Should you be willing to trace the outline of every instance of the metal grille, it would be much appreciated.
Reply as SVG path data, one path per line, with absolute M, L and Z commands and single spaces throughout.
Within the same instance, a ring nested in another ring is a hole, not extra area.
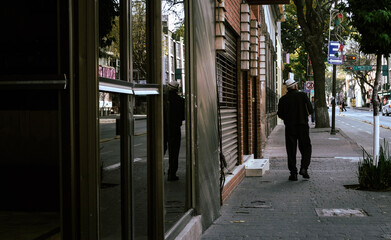
M 218 53 L 216 58 L 217 70 L 217 81 L 219 93 L 220 110 L 222 129 L 222 145 L 223 151 L 227 164 L 227 168 L 224 172 L 231 172 L 238 163 L 238 118 L 237 107 L 238 103 L 237 94 L 237 60 L 236 53 L 237 49 L 236 38 L 230 29 L 226 28 L 226 53 Z
M 269 113 L 276 112 L 277 110 L 277 108 L 278 94 L 271 89 L 267 87 L 266 90 L 266 112 Z

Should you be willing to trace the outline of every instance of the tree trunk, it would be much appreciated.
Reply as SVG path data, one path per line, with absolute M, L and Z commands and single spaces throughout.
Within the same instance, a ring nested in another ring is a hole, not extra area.
M 316 64 L 313 63 L 314 77 L 314 85 L 315 99 L 317 100 L 315 104 L 316 128 L 326 128 L 330 127 L 330 125 L 328 109 L 326 102 L 325 87 L 325 66 L 323 60 L 324 59 L 318 59 Z M 311 59 L 313 59 L 312 56 Z
M 361 92 L 361 96 L 362 100 L 364 103 L 365 105 L 366 103 L 366 98 L 367 100 L 366 95 L 366 90 L 364 84 L 366 83 L 360 79 L 361 80 L 357 80 L 359 83 L 360 88 Z
M 315 108 L 315 115 L 316 123 L 315 128 L 330 128 L 330 122 L 329 117 L 328 108 L 326 104 L 325 85 L 325 65 L 323 57 L 323 50 L 322 48 L 323 38 L 314 37 L 310 38 L 313 41 L 306 41 L 306 45 L 312 62 L 314 75 L 314 83 L 315 101 L 316 99 Z
M 377 54 L 376 69 L 376 75 L 374 83 L 372 96 L 373 112 L 373 127 L 374 125 L 373 134 L 373 160 L 374 158 L 373 164 L 377 167 L 379 152 L 379 114 L 378 116 L 379 110 L 379 104 L 378 97 L 377 93 L 379 85 L 379 81 L 381 77 L 381 72 L 382 64 L 381 59 L 382 61 L 382 56 L 381 54 Z
M 328 110 L 326 105 L 325 88 L 325 68 L 323 48 L 325 44 L 324 36 L 324 32 L 325 23 L 320 18 L 316 17 L 320 14 L 320 10 L 319 5 L 316 9 L 312 8 L 314 4 L 312 0 L 307 1 L 299 0 L 294 0 L 295 5 L 296 5 L 298 22 L 301 27 L 304 39 L 305 47 L 309 54 L 312 63 L 314 75 L 314 81 L 315 101 L 316 99 L 315 110 L 316 128 L 321 128 L 330 127 Z M 304 11 L 305 7 L 307 11 Z

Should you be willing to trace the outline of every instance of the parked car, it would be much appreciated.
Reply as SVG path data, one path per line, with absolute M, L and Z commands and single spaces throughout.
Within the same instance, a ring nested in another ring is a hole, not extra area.
M 388 116 L 391 112 L 391 100 L 387 100 L 386 104 L 383 105 L 382 110 L 382 114 L 383 116 L 386 115 Z

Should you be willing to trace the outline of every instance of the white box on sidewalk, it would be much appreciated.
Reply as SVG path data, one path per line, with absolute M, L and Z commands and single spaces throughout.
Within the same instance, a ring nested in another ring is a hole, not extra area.
M 247 176 L 262 176 L 266 173 L 265 172 L 269 170 L 269 159 L 253 159 L 249 160 L 245 163 L 246 175 Z

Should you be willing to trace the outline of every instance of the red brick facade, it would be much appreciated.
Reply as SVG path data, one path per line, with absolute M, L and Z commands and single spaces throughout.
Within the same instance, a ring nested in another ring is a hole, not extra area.
M 244 117 L 244 105 L 245 97 L 243 89 L 244 89 L 244 83 L 240 68 L 241 67 L 238 67 L 238 74 L 237 72 L 238 80 L 238 109 L 238 146 L 239 164 L 243 164 L 244 146 L 244 131 L 245 131 L 243 123 L 245 118 Z M 240 49 L 238 49 L 237 59 L 238 63 L 240 63 Z M 240 43 L 238 43 L 238 46 L 240 46 Z M 240 66 L 239 64 L 237 65 Z
M 240 6 L 241 0 L 224 0 L 225 7 L 226 11 L 225 15 L 227 23 L 231 26 L 238 35 L 240 35 Z
M 224 203 L 231 195 L 233 191 L 236 187 L 243 179 L 245 176 L 245 171 L 244 167 L 241 167 L 233 176 L 232 174 L 232 178 L 229 179 L 224 186 L 222 193 L 221 200 L 222 203 Z
M 261 42 L 265 43 L 265 40 L 261 41 L 261 36 L 259 42 L 259 72 L 257 77 L 251 77 L 248 71 L 240 69 L 240 60 L 241 56 L 240 47 L 240 37 L 238 39 L 238 72 L 237 76 L 238 90 L 238 157 L 239 165 L 243 164 L 243 156 L 253 154 L 255 158 L 262 158 L 262 149 L 268 134 L 269 120 L 265 113 L 266 107 L 265 86 L 266 78 L 271 75 L 266 74 L 269 71 L 275 71 L 267 68 L 271 65 L 266 64 L 266 59 L 262 57 Z M 240 14 L 241 0 L 224 0 L 225 8 L 225 17 L 227 25 L 230 25 L 235 32 L 240 36 L 240 30 L 241 23 Z M 223 203 L 230 196 L 232 192 L 244 177 L 245 173 L 243 166 L 238 166 L 241 170 L 237 172 L 238 176 L 229 176 L 228 182 L 224 185 L 221 198 Z M 264 17 L 263 10 L 261 6 L 252 5 L 250 8 L 250 18 L 259 22 L 263 27 L 259 28 L 259 34 L 261 35 L 261 28 L 265 29 L 265 21 L 259 18 Z M 266 51 L 265 47 L 262 51 Z

